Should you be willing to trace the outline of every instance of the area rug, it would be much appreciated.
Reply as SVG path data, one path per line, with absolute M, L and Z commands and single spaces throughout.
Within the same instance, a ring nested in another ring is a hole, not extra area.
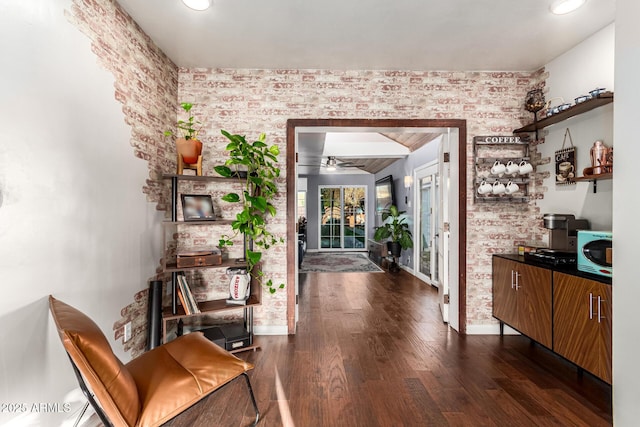
M 329 252 L 307 252 L 304 256 L 302 265 L 299 271 L 300 273 L 317 272 L 382 272 L 383 270 L 370 260 L 365 254 L 361 253 Z

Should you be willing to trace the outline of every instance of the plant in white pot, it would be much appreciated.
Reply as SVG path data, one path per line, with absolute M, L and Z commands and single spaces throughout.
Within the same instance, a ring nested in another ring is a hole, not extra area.
M 390 245 L 389 249 L 392 255 L 397 258 L 400 257 L 402 251 L 413 247 L 412 235 L 405 215 L 406 211 L 400 211 L 394 204 L 390 208 L 382 212 L 382 218 L 383 224 L 375 229 L 374 236 L 374 240 L 379 241 L 390 239 Z
M 244 257 L 247 263 L 247 271 L 257 282 L 265 286 L 272 294 L 278 289 L 284 288 L 285 284 L 275 285 L 272 279 L 265 280 L 260 263 L 262 259 L 263 252 L 278 244 L 284 243 L 283 238 L 276 237 L 271 231 L 268 221 L 268 217 L 275 217 L 276 211 L 273 203 L 278 192 L 276 180 L 280 175 L 280 170 L 277 166 L 279 148 L 275 145 L 268 146 L 265 142 L 265 134 L 261 134 L 258 140 L 253 142 L 248 142 L 244 136 L 233 135 L 223 130 L 220 132 L 230 141 L 226 148 L 229 153 L 229 157 L 224 164 L 214 168 L 217 173 L 224 177 L 235 177 L 242 183 L 243 188 L 240 194 L 233 192 L 227 194 L 221 198 L 227 202 L 240 204 L 241 208 L 231 225 L 233 234 L 222 236 L 218 244 L 222 248 L 233 245 L 232 239 L 242 233 L 245 244 Z
M 185 166 L 196 170 L 198 175 L 202 174 L 201 170 L 202 160 L 201 156 L 202 152 L 202 142 L 196 138 L 203 124 L 196 120 L 191 111 L 193 104 L 184 102 L 179 105 L 188 115 L 187 120 L 178 120 L 176 124 L 176 131 L 168 130 L 164 132 L 164 136 L 171 136 L 176 137 L 176 146 L 178 157 L 178 173 L 180 174 Z

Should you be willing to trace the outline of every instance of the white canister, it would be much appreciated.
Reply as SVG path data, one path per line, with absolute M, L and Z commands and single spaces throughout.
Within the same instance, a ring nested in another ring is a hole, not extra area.
M 242 301 L 249 299 L 250 289 L 250 277 L 245 267 L 231 267 L 227 269 L 227 273 L 230 277 L 229 290 L 231 300 Z

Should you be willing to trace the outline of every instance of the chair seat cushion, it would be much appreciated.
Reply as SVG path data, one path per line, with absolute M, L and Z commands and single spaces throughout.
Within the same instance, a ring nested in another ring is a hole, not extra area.
M 147 427 L 160 425 L 166 422 L 214 391 L 248 370 L 253 369 L 253 365 L 235 357 L 207 339 L 197 331 L 183 336 L 143 354 L 125 365 L 137 385 L 141 406 L 141 410 L 137 425 Z

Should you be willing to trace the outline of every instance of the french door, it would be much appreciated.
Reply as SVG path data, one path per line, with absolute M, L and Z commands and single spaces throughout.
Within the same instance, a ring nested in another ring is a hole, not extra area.
M 319 233 L 319 250 L 365 250 L 367 237 L 366 233 L 367 211 L 366 196 L 367 186 L 355 186 L 319 185 L 319 218 L 320 222 Z
M 414 244 L 414 268 L 418 277 L 436 287 L 439 285 L 438 264 L 438 233 L 437 227 L 439 219 L 439 177 L 437 164 L 432 164 L 414 170 L 414 181 L 416 185 L 416 207 L 415 218 L 417 218 L 416 225 Z

